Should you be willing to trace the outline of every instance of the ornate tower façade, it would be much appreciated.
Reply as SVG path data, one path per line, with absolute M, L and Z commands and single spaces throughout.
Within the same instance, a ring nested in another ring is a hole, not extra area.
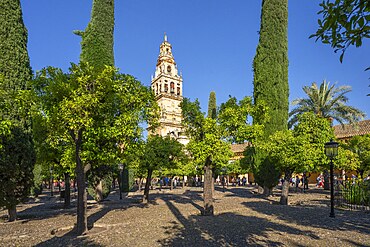
M 172 53 L 172 45 L 167 41 L 167 37 L 165 34 L 164 40 L 160 46 L 160 52 L 157 61 L 155 74 L 151 82 L 151 87 L 156 97 L 156 99 L 161 111 L 160 120 L 160 127 L 152 134 L 158 134 L 162 136 L 170 135 L 175 138 L 181 143 L 185 145 L 188 143 L 187 137 L 183 135 L 181 122 L 182 120 L 182 111 L 180 105 L 183 98 L 182 76 L 179 74 L 177 66 Z

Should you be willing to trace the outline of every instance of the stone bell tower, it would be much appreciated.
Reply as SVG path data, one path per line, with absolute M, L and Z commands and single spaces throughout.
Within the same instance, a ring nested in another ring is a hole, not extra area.
M 167 41 L 167 37 L 165 33 L 164 40 L 160 46 L 160 52 L 157 61 L 154 78 L 152 75 L 151 87 L 156 97 L 156 100 L 160 108 L 160 127 L 153 133 L 163 136 L 169 135 L 177 139 L 181 143 L 185 145 L 188 143 L 188 138 L 184 135 L 181 122 L 182 120 L 182 111 L 180 105 L 183 98 L 182 75 L 179 74 L 177 66 L 172 53 L 172 45 Z

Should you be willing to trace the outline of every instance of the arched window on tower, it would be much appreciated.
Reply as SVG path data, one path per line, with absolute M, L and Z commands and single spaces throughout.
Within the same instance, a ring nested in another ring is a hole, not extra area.
M 158 93 L 158 83 L 156 83 L 156 96 Z
M 180 95 L 180 87 L 177 87 L 177 95 Z
M 167 94 L 168 90 L 168 84 L 166 82 L 164 85 L 164 90 Z
M 171 82 L 170 85 L 170 91 L 171 93 L 175 93 L 175 89 L 174 91 L 175 86 L 174 82 Z

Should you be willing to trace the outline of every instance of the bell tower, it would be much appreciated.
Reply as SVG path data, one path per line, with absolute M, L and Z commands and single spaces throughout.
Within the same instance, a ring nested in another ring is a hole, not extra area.
M 177 66 L 172 53 L 172 45 L 168 42 L 166 33 L 164 36 L 164 40 L 161 44 L 154 77 L 152 75 L 151 87 L 156 97 L 156 100 L 160 108 L 160 127 L 158 127 L 154 133 L 163 136 L 169 135 L 177 139 L 181 144 L 187 144 L 188 141 L 182 130 L 182 111 L 180 105 L 183 99 L 182 84 L 182 75 L 179 74 Z

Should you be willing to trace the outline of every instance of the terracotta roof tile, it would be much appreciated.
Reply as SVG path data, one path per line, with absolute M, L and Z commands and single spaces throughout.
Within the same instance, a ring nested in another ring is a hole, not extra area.
M 370 134 L 370 120 L 363 120 L 365 121 L 360 121 L 357 123 L 353 125 L 348 124 L 343 126 L 341 125 L 337 125 L 333 127 L 334 129 L 334 133 L 336 137 L 336 138 L 341 139 L 349 138 L 355 136 Z
M 250 143 L 248 142 L 241 144 L 231 144 L 231 149 L 233 153 L 240 153 L 244 151 L 247 146 L 250 146 Z

